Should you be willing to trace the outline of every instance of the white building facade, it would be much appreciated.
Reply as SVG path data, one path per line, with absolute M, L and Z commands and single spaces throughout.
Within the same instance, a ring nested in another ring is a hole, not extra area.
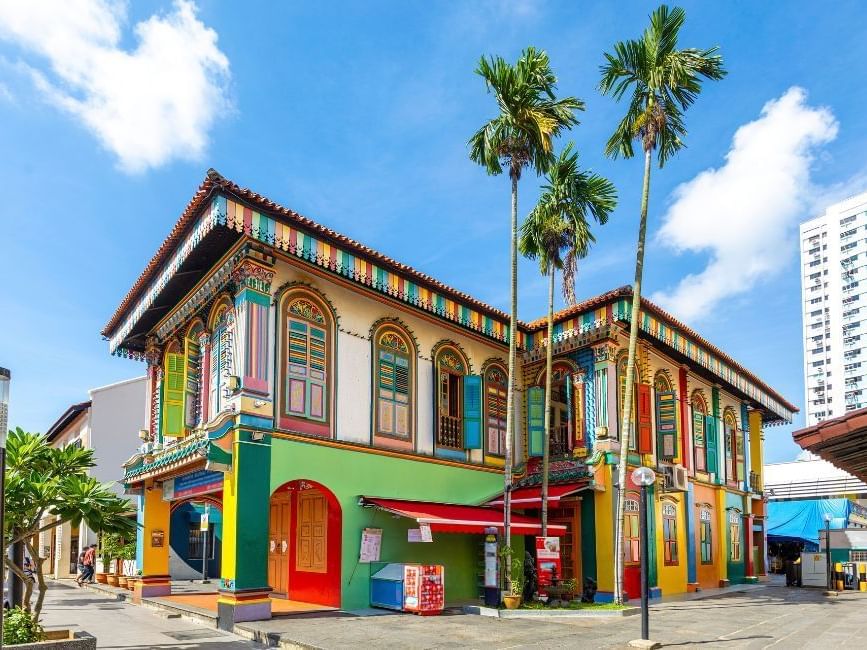
M 94 450 L 96 466 L 90 469 L 90 475 L 103 483 L 115 483 L 114 489 L 120 496 L 123 490 L 120 480 L 122 476 L 121 464 L 135 452 L 139 443 L 138 434 L 146 407 L 146 377 L 138 377 L 88 391 L 91 400 L 70 406 L 50 428 L 46 434 L 51 445 L 57 447 L 73 445 Z M 77 572 L 77 559 L 80 549 L 97 541 L 97 535 L 83 523 L 77 528 L 65 523 L 40 536 L 41 556 L 49 558 L 45 565 L 45 572 L 58 578 L 73 577 Z
M 807 426 L 867 406 L 867 192 L 828 207 L 824 214 L 800 224 L 800 250 L 802 277 L 802 309 L 805 370 L 805 412 Z

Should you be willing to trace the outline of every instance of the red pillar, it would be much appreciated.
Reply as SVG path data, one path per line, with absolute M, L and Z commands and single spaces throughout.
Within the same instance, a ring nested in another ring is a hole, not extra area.
M 687 383 L 687 370 L 686 366 L 681 366 L 679 370 L 679 385 L 681 425 L 681 457 L 682 465 L 688 470 L 691 465 L 689 451 L 689 433 L 691 425 L 689 414 L 689 399 Z
M 753 515 L 745 515 L 745 544 L 746 548 L 745 569 L 745 577 L 755 577 L 753 555 L 753 542 L 754 538 L 753 531 Z

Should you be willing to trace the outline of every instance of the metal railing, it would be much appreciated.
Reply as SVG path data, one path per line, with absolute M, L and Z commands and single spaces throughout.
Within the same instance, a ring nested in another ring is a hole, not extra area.
M 439 428 L 437 435 L 437 446 L 455 449 L 463 449 L 462 432 L 462 418 L 456 416 L 440 415 Z

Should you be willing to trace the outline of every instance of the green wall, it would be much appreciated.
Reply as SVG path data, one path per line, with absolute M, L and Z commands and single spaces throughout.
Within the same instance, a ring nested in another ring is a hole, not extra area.
M 740 584 L 744 583 L 746 563 L 746 553 L 750 551 L 746 539 L 746 528 L 747 522 L 743 519 L 740 527 L 741 561 L 735 562 L 731 560 L 731 542 L 730 527 L 728 518 L 732 508 L 737 508 L 741 513 L 744 512 L 744 507 L 743 498 L 739 495 L 726 492 L 726 528 L 724 533 L 727 544 L 724 550 L 726 555 L 728 578 L 731 584 Z
M 450 604 L 477 598 L 477 574 L 481 573 L 481 535 L 433 533 L 433 543 L 407 543 L 407 530 L 418 526 L 411 520 L 393 517 L 387 513 L 358 505 L 359 496 L 369 496 L 473 504 L 502 491 L 503 474 L 466 468 L 446 466 L 423 460 L 412 460 L 289 440 L 274 438 L 271 445 L 271 493 L 286 482 L 302 479 L 318 482 L 333 492 L 341 505 L 343 533 L 342 540 L 341 605 L 343 609 L 368 608 L 370 566 L 358 563 L 362 528 L 368 527 L 383 528 L 381 560 L 398 562 L 444 564 L 446 599 Z

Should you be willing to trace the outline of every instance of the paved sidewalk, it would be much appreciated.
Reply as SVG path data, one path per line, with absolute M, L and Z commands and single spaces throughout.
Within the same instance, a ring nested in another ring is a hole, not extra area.
M 163 650 L 248 650 L 257 646 L 250 641 L 183 618 L 168 618 L 151 609 L 120 601 L 115 597 L 66 584 L 51 582 L 43 610 L 43 624 L 46 629 L 71 629 L 75 631 L 83 630 L 97 637 L 97 647 L 105 649 L 125 648 L 139 650 L 157 648 Z

